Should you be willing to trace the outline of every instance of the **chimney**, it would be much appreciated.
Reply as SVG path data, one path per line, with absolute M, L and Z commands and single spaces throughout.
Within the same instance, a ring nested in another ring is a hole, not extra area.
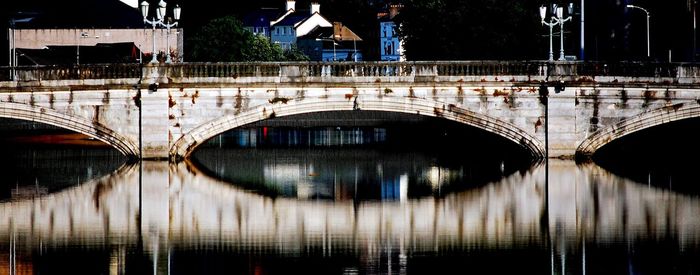
M 311 7 L 310 12 L 311 14 L 318 13 L 320 14 L 320 3 L 316 2 L 311 2 Z
M 286 11 L 293 10 L 295 10 L 295 1 L 293 0 L 287 0 L 286 3 Z
M 396 4 L 391 4 L 389 7 L 389 18 L 392 19 L 399 13 L 401 8 L 402 8 L 402 5 Z
M 343 37 L 342 36 L 343 25 L 342 22 L 333 22 L 333 39 L 337 41 L 342 41 Z

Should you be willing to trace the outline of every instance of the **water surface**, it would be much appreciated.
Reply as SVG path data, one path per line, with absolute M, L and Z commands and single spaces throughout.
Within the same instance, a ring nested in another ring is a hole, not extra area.
M 384 146 L 380 143 L 348 142 L 343 129 L 326 129 L 324 139 L 345 140 L 310 146 L 308 141 L 260 143 L 258 139 L 238 139 L 237 146 L 224 146 L 224 138 L 197 152 L 192 160 L 180 163 L 156 162 L 128 164 L 112 153 L 68 149 L 16 151 L 3 166 L 3 196 L 0 202 L 0 272 L 12 274 L 141 274 L 145 273 L 164 274 L 407 274 L 442 273 L 626 274 L 694 274 L 700 272 L 700 199 L 697 193 L 623 177 L 591 162 L 578 164 L 561 160 L 531 164 L 497 157 L 470 157 L 470 147 L 460 148 L 457 157 L 448 150 L 426 150 L 416 147 Z M 27 190 L 22 197 L 13 195 L 16 188 Z

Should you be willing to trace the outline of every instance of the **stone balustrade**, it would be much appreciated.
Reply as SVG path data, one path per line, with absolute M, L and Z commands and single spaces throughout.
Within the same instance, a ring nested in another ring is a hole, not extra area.
M 134 85 L 144 81 L 148 83 L 175 84 L 266 83 L 370 83 L 380 82 L 401 83 L 450 82 L 523 82 L 564 81 L 582 83 L 610 84 L 623 83 L 697 84 L 700 78 L 700 64 L 681 63 L 619 62 L 614 63 L 590 62 L 499 61 L 420 61 L 416 62 L 261 62 L 235 63 L 202 63 L 150 64 L 105 64 L 89 65 L 0 67 L 0 87 L 4 88 L 55 85 Z

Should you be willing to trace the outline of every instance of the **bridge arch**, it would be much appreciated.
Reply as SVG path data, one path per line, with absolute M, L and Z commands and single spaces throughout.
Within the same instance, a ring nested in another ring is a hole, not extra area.
M 0 117 L 38 122 L 55 126 L 86 135 L 101 141 L 113 147 L 128 157 L 137 157 L 139 154 L 139 148 L 131 139 L 121 135 L 105 126 L 80 117 L 66 115 L 51 109 L 42 107 L 18 103 L 0 102 Z
M 587 137 L 577 148 L 576 153 L 579 156 L 592 156 L 598 149 L 611 142 L 627 135 L 656 126 L 676 121 L 692 118 L 696 118 L 700 117 L 700 105 L 696 102 L 687 102 L 667 106 L 639 114 L 635 116 L 627 118 L 613 125 L 608 126 Z
M 372 98 L 364 99 L 355 95 L 354 100 L 340 98 L 315 101 L 301 101 L 291 100 L 285 103 L 279 102 L 260 105 L 238 114 L 222 117 L 208 122 L 186 133 L 173 144 L 170 151 L 170 159 L 180 159 L 188 157 L 196 148 L 207 140 L 228 130 L 258 121 L 270 118 L 317 112 L 334 111 L 351 111 L 356 110 L 381 111 L 414 114 L 443 118 L 479 128 L 503 137 L 523 147 L 535 158 L 540 159 L 546 156 L 545 149 L 542 143 L 535 137 L 512 124 L 492 117 L 477 113 L 449 104 L 417 98 L 400 98 L 386 97 L 382 99 Z

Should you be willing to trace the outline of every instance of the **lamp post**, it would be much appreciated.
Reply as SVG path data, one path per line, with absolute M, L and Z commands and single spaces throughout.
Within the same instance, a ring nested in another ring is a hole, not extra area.
M 545 21 L 547 14 L 547 6 L 541 6 L 539 10 L 542 24 L 548 26 L 550 30 L 549 37 L 550 46 L 549 55 L 549 61 L 554 61 L 553 54 L 553 29 L 556 25 L 560 25 L 560 55 L 558 61 L 565 61 L 564 52 L 564 30 L 563 32 L 564 23 L 571 20 L 573 18 L 569 15 L 573 14 L 573 3 L 569 3 L 568 7 L 568 11 L 569 17 L 564 18 L 564 7 L 557 7 L 557 4 L 553 4 L 551 9 L 552 15 L 549 19 L 549 22 Z
M 627 8 L 638 9 L 642 10 L 646 15 L 646 27 L 647 33 L 646 31 L 647 45 L 647 58 L 651 57 L 650 56 L 650 29 L 649 31 L 650 25 L 650 13 L 645 9 L 641 7 L 633 5 L 626 5 Z
M 357 54 L 356 41 L 356 37 L 353 37 L 353 45 L 354 49 L 353 56 L 353 61 L 356 62 L 357 62 Z
M 77 43 L 76 61 L 76 64 L 79 65 L 80 65 L 80 50 L 81 38 L 86 38 L 89 36 L 87 32 L 81 32 Z
M 8 35 L 10 36 L 8 39 L 10 45 L 9 46 L 9 54 L 8 58 L 10 69 L 10 80 L 14 81 L 15 79 L 15 74 L 14 67 L 17 66 L 16 58 L 15 39 L 15 20 L 16 19 L 12 18 L 9 23 Z
M 162 13 L 160 7 L 156 13 L 157 19 L 152 17 L 152 20 L 148 20 L 147 18 L 149 10 L 149 3 L 146 1 L 142 1 L 140 7 L 141 12 L 144 19 L 144 23 L 152 25 L 152 42 L 153 46 L 152 57 L 151 63 L 158 63 L 157 58 L 156 49 L 155 34 L 155 30 L 157 25 L 162 22 L 163 17 L 165 8 L 164 7 Z M 161 3 L 165 3 L 162 0 Z
M 19 19 L 13 17 L 9 19 L 8 39 L 9 45 L 9 54 L 8 59 L 9 57 L 10 73 L 10 79 L 13 81 L 17 79 L 15 67 L 18 67 L 17 49 L 15 41 L 15 35 L 16 23 L 23 23 L 30 22 L 33 18 L 31 17 Z
M 331 41 L 333 45 L 333 61 L 337 61 L 336 54 L 336 43 L 335 41 L 331 39 Z
M 564 51 L 564 33 L 563 29 L 564 27 L 564 23 L 571 20 L 573 18 L 570 16 L 573 12 L 573 5 L 571 2 L 568 7 L 568 10 L 569 16 L 565 18 L 564 17 L 563 7 L 558 7 L 556 11 L 557 17 L 557 19 L 560 25 L 560 56 L 558 60 L 560 61 L 564 61 L 565 60 Z
M 543 6 L 541 6 L 539 10 L 542 24 L 549 27 L 549 61 L 554 61 L 553 56 L 553 43 L 552 39 L 553 35 L 553 27 L 557 25 L 559 23 L 558 22 L 554 16 L 550 16 L 549 22 L 546 22 L 545 19 L 547 15 L 547 7 Z M 556 9 L 556 4 L 554 4 L 552 9 Z
M 333 61 L 336 61 L 336 43 L 334 39 L 328 38 L 316 38 L 316 41 L 329 41 L 333 43 Z
M 180 19 L 181 9 L 177 4 L 173 10 L 173 13 L 175 22 L 170 24 L 166 23 L 160 23 L 167 29 L 166 36 L 166 59 L 165 63 L 172 63 L 171 54 L 170 55 L 169 39 L 170 29 L 177 26 L 178 24 L 178 20 Z
M 167 10 L 167 3 L 163 0 L 161 0 L 158 5 L 156 12 L 156 17 L 150 20 L 148 19 L 149 5 L 147 1 L 141 2 L 140 8 L 142 15 L 144 19 L 144 23 L 151 24 L 153 31 L 152 35 L 153 45 L 153 55 L 151 63 L 158 63 L 157 58 L 155 36 L 155 31 L 157 24 L 167 28 L 168 32 L 168 39 L 169 37 L 169 32 L 171 27 L 177 26 L 177 22 L 170 24 L 164 23 L 164 18 L 166 14 Z M 181 12 L 181 8 L 177 4 L 173 11 L 175 21 L 179 20 Z M 167 54 L 166 63 L 170 63 L 171 61 L 169 50 L 167 49 L 168 53 Z M 169 40 L 166 45 L 169 49 Z

